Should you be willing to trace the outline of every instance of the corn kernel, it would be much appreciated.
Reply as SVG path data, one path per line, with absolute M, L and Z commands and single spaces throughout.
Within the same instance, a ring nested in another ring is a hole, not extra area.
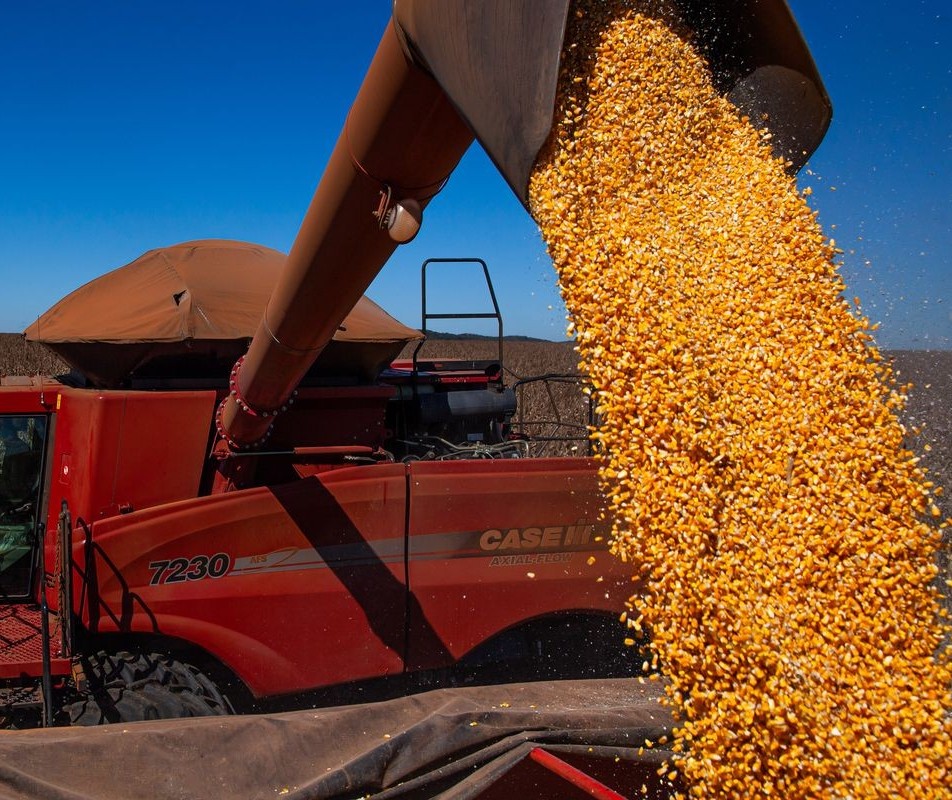
M 825 238 L 807 201 L 770 150 L 770 140 L 714 90 L 708 70 L 664 0 L 577 0 L 563 57 L 556 122 L 530 181 L 530 204 L 556 267 L 582 367 L 590 376 L 602 421 L 593 435 L 613 525 L 612 550 L 646 587 L 628 604 L 651 637 L 652 667 L 664 666 L 667 698 L 679 720 L 673 747 L 678 772 L 693 797 L 950 797 L 947 759 L 952 751 L 952 668 L 938 649 L 947 623 L 938 623 L 934 557 L 940 524 L 918 459 L 902 447 L 906 432 L 897 419 L 905 395 L 873 343 L 874 326 L 844 299 L 835 241 Z

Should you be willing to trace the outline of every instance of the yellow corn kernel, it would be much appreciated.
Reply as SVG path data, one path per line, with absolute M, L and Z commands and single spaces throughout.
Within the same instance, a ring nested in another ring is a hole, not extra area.
M 938 623 L 934 557 L 941 523 L 922 469 L 903 445 L 906 433 L 896 417 L 905 395 L 873 343 L 874 326 L 844 299 L 835 241 L 825 237 L 805 197 L 770 150 L 770 140 L 715 91 L 705 62 L 677 32 L 683 29 L 664 0 L 577 0 L 570 22 L 553 131 L 530 180 L 530 207 L 543 232 L 571 318 L 580 364 L 590 377 L 603 422 L 593 436 L 599 445 L 600 476 L 613 518 L 612 552 L 647 582 L 643 595 L 629 601 L 638 625 L 651 631 L 652 669 L 664 664 L 667 698 L 680 718 L 673 745 L 680 778 L 695 797 L 949 797 L 952 712 L 950 662 L 935 657 L 948 623 Z

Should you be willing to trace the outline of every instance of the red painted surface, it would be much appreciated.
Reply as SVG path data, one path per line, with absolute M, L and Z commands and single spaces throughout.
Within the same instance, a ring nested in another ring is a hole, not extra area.
M 556 745 L 551 748 L 533 747 L 503 771 L 486 772 L 485 780 L 474 783 L 472 797 L 482 800 L 522 800 L 556 798 L 560 800 L 623 800 L 627 798 L 668 798 L 684 788 L 677 779 L 672 782 L 658 775 L 657 762 L 639 759 L 636 748 L 566 747 Z
M 56 520 L 64 499 L 72 515 L 73 597 L 80 652 L 89 636 L 145 634 L 187 642 L 219 659 L 258 696 L 276 695 L 418 669 L 447 666 L 498 633 L 525 621 L 560 612 L 618 612 L 630 592 L 629 574 L 606 553 L 597 521 L 600 504 L 593 463 L 582 459 L 521 459 L 348 463 L 346 458 L 369 460 L 386 436 L 384 418 L 393 387 L 328 387 L 302 390 L 294 407 L 278 423 L 273 446 L 290 452 L 249 458 L 248 481 L 268 484 L 210 495 L 218 462 L 210 454 L 216 391 L 100 391 L 32 384 L 0 389 L 0 412 L 49 413 L 51 436 L 45 504 L 48 601 L 55 611 Z M 9 669 L 36 674 L 36 660 L 7 649 Z
M 73 559 L 83 566 L 88 593 L 81 620 L 92 632 L 146 632 L 181 638 L 201 646 L 236 672 L 256 695 L 268 695 L 402 671 L 405 606 L 403 547 L 406 483 L 402 464 L 355 468 L 270 488 L 260 488 L 208 497 L 108 520 L 91 526 L 91 548 L 77 540 Z M 202 562 L 194 559 L 222 555 L 229 565 L 222 577 L 200 576 Z M 176 575 L 171 568 L 157 578 L 158 564 L 182 558 L 192 566 Z M 78 581 L 74 593 L 78 602 L 83 590 Z
M 581 790 L 588 795 L 599 800 L 625 800 L 625 797 L 584 772 L 576 768 L 549 752 L 541 748 L 534 748 L 530 752 L 528 757 L 572 786 Z
M 597 520 L 601 506 L 593 462 L 581 459 L 501 459 L 431 462 L 415 462 L 410 465 L 410 584 L 420 612 L 412 626 L 410 661 L 413 668 L 435 667 L 446 655 L 430 651 L 418 636 L 425 627 L 434 631 L 452 658 L 459 658 L 491 636 L 522 621 L 561 611 L 600 610 L 618 613 L 630 593 L 630 578 L 609 555 L 604 541 L 595 541 L 607 531 Z
M 208 444 L 209 429 L 215 392 L 165 392 L 97 391 L 62 387 L 46 394 L 54 422 L 52 448 L 48 451 L 46 509 L 46 562 L 51 570 L 55 563 L 57 519 L 64 499 L 69 507 L 74 524 L 85 523 L 197 496 Z M 47 593 L 51 608 L 57 608 L 56 591 Z
M 196 496 L 209 442 L 209 431 L 215 392 L 166 392 L 96 391 L 62 388 L 56 398 L 57 430 L 52 462 L 51 488 L 53 499 L 62 496 L 68 500 L 74 517 L 91 521 Z M 50 512 L 58 515 L 58 503 L 53 502 Z

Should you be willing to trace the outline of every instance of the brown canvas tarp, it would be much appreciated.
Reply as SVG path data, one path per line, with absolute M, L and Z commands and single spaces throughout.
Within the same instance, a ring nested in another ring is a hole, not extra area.
M 657 770 L 672 753 L 661 747 L 645 748 L 645 742 L 672 733 L 670 713 L 659 704 L 660 684 L 627 679 L 546 682 L 445 689 L 373 704 L 258 716 L 205 718 L 113 725 L 90 729 L 54 729 L 0 734 L 0 798 L 9 799 L 81 800 L 135 798 L 287 798 L 291 800 L 377 796 L 384 798 L 442 797 L 446 800 L 479 796 L 484 790 L 508 778 L 537 744 L 568 762 L 583 765 L 599 762 L 631 782 L 625 795 L 638 793 L 643 782 L 658 787 Z M 523 791 L 492 796 L 540 797 Z
M 191 359 L 205 368 L 211 362 L 225 369 L 244 352 L 261 319 L 286 257 L 276 250 L 254 244 L 225 240 L 201 240 L 148 251 L 136 260 L 82 286 L 58 302 L 25 331 L 26 339 L 46 345 L 94 383 L 108 386 L 123 381 L 132 373 L 153 374 L 180 369 L 182 362 Z M 346 368 L 354 364 L 353 372 L 368 376 L 397 354 L 405 342 L 422 337 L 419 332 L 398 322 L 369 299 L 362 298 L 344 321 L 327 356 Z

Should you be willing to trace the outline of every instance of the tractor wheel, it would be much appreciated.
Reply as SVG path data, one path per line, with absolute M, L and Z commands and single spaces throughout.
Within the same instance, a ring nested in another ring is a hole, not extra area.
M 84 670 L 88 685 L 86 693 L 81 699 L 66 706 L 72 725 L 87 725 L 230 714 L 231 707 L 212 682 L 195 668 L 164 655 L 123 652 L 112 654 L 101 652 L 84 660 Z

